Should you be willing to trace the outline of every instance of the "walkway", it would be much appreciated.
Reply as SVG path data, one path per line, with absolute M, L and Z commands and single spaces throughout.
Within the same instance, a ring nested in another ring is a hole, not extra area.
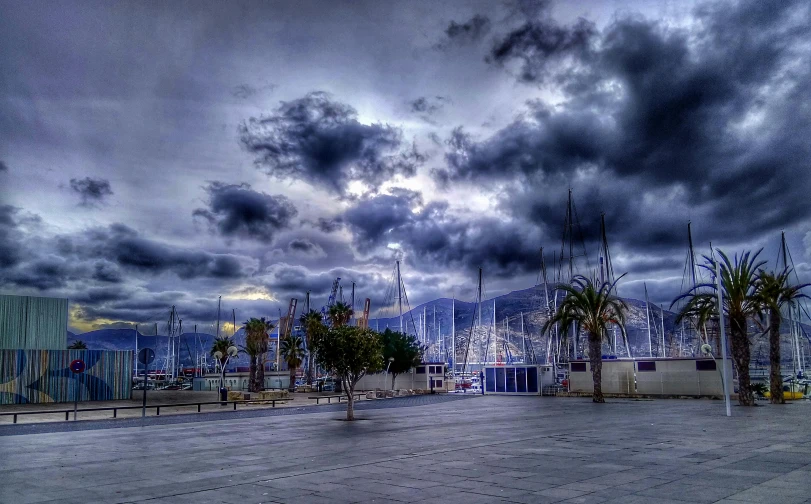
M 362 403 L 356 423 L 338 421 L 344 416 L 338 407 L 306 408 L 307 413 L 248 417 L 221 416 L 215 421 L 5 436 L 0 438 L 0 502 L 21 504 L 37 502 L 82 503 L 271 503 L 434 502 L 470 504 L 500 502 L 536 503 L 563 502 L 648 504 L 711 503 L 803 503 L 811 500 L 811 404 L 804 402 L 779 407 L 767 405 L 751 409 L 734 408 L 732 419 L 724 417 L 722 402 L 700 400 L 614 401 L 596 406 L 587 399 L 523 397 L 475 397 L 411 398 Z M 385 409 L 369 409 L 376 403 Z

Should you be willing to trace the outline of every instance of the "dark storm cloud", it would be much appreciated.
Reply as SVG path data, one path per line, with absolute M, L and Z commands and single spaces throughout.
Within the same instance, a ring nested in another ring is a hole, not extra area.
M 313 92 L 299 99 L 283 103 L 271 114 L 251 118 L 240 126 L 239 131 L 241 144 L 256 157 L 256 164 L 270 175 L 284 179 L 300 179 L 329 190 L 340 196 L 344 196 L 349 182 L 360 181 L 375 187 L 397 175 L 412 177 L 425 158 L 414 146 L 404 142 L 401 130 L 385 123 L 364 124 L 357 121 L 357 111 L 350 106 L 333 100 L 327 93 Z
M 433 97 L 420 97 L 410 102 L 410 110 L 415 113 L 431 115 L 441 110 L 444 106 L 444 105 L 450 101 L 447 97 L 441 96 L 437 96 Z
M 463 45 L 479 41 L 489 33 L 492 25 L 489 18 L 480 14 L 476 14 L 466 22 L 460 23 L 452 20 L 444 32 L 445 37 L 434 46 L 438 49 L 445 49 L 453 45 Z
M 298 238 L 289 242 L 288 249 L 290 252 L 314 256 L 321 257 L 325 256 L 325 252 L 321 246 L 305 238 Z
M 6 259 L 2 262 L 3 274 L 0 279 L 3 284 L 46 291 L 65 288 L 71 295 L 97 283 L 105 284 L 124 284 L 142 276 L 153 277 L 171 273 L 184 280 L 202 279 L 237 280 L 249 274 L 252 267 L 252 260 L 231 254 L 218 254 L 205 251 L 176 247 L 143 237 L 127 226 L 115 224 L 105 228 L 95 228 L 82 232 L 45 239 L 17 229 L 18 220 L 11 220 L 12 226 L 9 233 L 8 219 L 0 211 L 0 232 L 13 237 L 14 248 L 6 251 L 0 250 Z
M 562 26 L 550 18 L 541 20 L 529 21 L 496 42 L 486 60 L 500 66 L 514 60 L 520 60 L 520 69 L 518 73 L 518 79 L 525 82 L 543 82 L 549 75 L 549 70 L 553 68 L 560 70 L 565 68 L 569 71 L 576 70 L 579 66 L 590 59 L 592 42 L 597 32 L 595 24 L 581 18 L 571 26 Z
M 367 197 L 362 199 L 345 213 L 346 222 L 353 235 L 355 245 L 364 252 L 391 243 L 399 244 L 406 255 L 413 255 L 423 271 L 440 270 L 444 268 L 461 268 L 472 270 L 480 266 L 488 269 L 489 274 L 504 277 L 533 270 L 537 267 L 538 255 L 536 244 L 540 242 L 538 232 L 526 222 L 514 219 L 504 220 L 495 217 L 483 216 L 464 218 L 449 213 L 447 202 L 433 202 L 423 205 L 420 193 L 402 191 L 396 194 L 386 194 Z
M 576 200 L 593 236 L 600 211 L 605 211 L 622 245 L 665 249 L 684 245 L 686 220 L 691 217 L 700 229 L 711 229 L 716 240 L 747 241 L 778 228 L 800 222 L 811 217 L 811 179 L 807 175 L 811 144 L 801 139 L 811 137 L 811 114 L 795 111 L 797 104 L 811 102 L 811 89 L 805 84 L 811 75 L 809 4 L 804 2 L 707 4 L 697 9 L 695 22 L 689 29 L 675 29 L 638 17 L 618 19 L 599 33 L 585 22 L 562 28 L 547 17 L 536 26 L 528 24 L 502 37 L 491 54 L 492 62 L 507 65 L 516 60 L 521 66 L 519 80 L 545 85 L 558 82 L 566 96 L 553 106 L 539 101 L 528 104 L 528 112 L 488 138 L 476 139 L 458 127 L 448 140 L 447 167 L 434 172 L 439 184 L 487 182 L 500 188 L 501 208 L 518 219 L 525 216 L 542 229 L 560 229 L 568 187 L 574 187 Z
M 326 218 L 318 218 L 315 224 L 318 229 L 325 233 L 332 233 L 342 229 L 344 223 L 342 218 L 338 217 L 330 219 Z
M 113 194 L 109 181 L 105 179 L 95 179 L 88 176 L 83 179 L 76 179 L 74 178 L 70 180 L 70 189 L 81 197 L 81 206 L 93 206 L 103 202 L 106 197 Z
M 117 284 L 123 282 L 123 276 L 117 265 L 109 261 L 101 260 L 92 265 L 94 268 L 93 279 L 100 282 Z
M 0 172 L 8 172 L 9 170 L 8 166 L 1 160 L 0 161 Z
M 10 205 L 0 205 L 0 270 L 16 265 L 21 260 L 22 254 L 19 237 L 17 214 L 19 209 Z
M 292 219 L 297 215 L 297 210 L 287 197 L 280 195 L 270 195 L 252 190 L 249 184 L 232 185 L 219 182 L 212 182 L 206 188 L 209 198 L 207 209 L 197 209 L 192 213 L 207 220 L 222 236 L 256 240 L 267 243 L 271 242 L 278 231 L 290 227 Z

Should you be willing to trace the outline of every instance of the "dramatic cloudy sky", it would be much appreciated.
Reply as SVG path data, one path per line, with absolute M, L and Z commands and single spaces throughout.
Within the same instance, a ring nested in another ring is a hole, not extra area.
M 681 286 L 687 246 L 686 223 L 692 221 L 697 250 L 706 254 L 711 243 L 730 251 L 760 247 L 773 265 L 781 229 L 786 231 L 799 275 L 811 278 L 811 4 L 804 1 L 684 2 L 520 2 L 470 1 L 334 2 L 30 2 L 0 1 L 0 292 L 70 297 L 72 327 L 81 330 L 120 323 L 163 321 L 170 306 L 176 304 L 184 323 L 210 324 L 216 315 L 217 295 L 238 317 L 276 315 L 288 299 L 312 290 L 315 305 L 323 303 L 335 276 L 378 305 L 386 297 L 395 258 L 400 257 L 412 306 L 439 296 L 471 298 L 478 266 L 483 266 L 488 296 L 531 286 L 537 279 L 542 246 L 549 266 L 560 249 L 568 188 L 572 189 L 590 266 L 595 267 L 600 213 L 605 212 L 615 271 L 627 272 L 619 293 L 639 297 L 646 281 L 653 300 L 668 303 Z M 586 258 L 578 258 L 577 270 L 587 272 Z

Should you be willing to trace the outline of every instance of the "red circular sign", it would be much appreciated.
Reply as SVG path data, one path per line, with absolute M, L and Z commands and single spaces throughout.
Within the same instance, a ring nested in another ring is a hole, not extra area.
M 76 359 L 71 362 L 69 367 L 72 372 L 76 374 L 82 373 L 85 369 L 85 362 L 79 359 Z

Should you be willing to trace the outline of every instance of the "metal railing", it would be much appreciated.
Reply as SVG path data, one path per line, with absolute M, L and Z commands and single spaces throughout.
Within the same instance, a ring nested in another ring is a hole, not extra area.
M 201 413 L 201 406 L 219 404 L 224 406 L 228 404 L 233 404 L 233 410 L 237 411 L 237 404 L 243 404 L 270 403 L 274 408 L 276 402 L 282 402 L 294 400 L 292 398 L 284 399 L 266 399 L 231 401 L 219 401 L 197 402 L 155 405 L 124 406 L 102 407 L 93 408 L 49 410 L 23 411 L 16 412 L 0 413 L 0 416 L 13 416 L 13 424 L 17 424 L 18 416 L 23 415 L 58 414 L 65 413 L 65 421 L 69 421 L 69 416 L 71 412 L 76 412 L 113 411 L 113 418 L 117 418 L 117 414 L 118 410 L 133 410 L 156 409 L 156 416 L 160 416 L 160 410 L 163 408 L 197 406 L 197 413 Z

